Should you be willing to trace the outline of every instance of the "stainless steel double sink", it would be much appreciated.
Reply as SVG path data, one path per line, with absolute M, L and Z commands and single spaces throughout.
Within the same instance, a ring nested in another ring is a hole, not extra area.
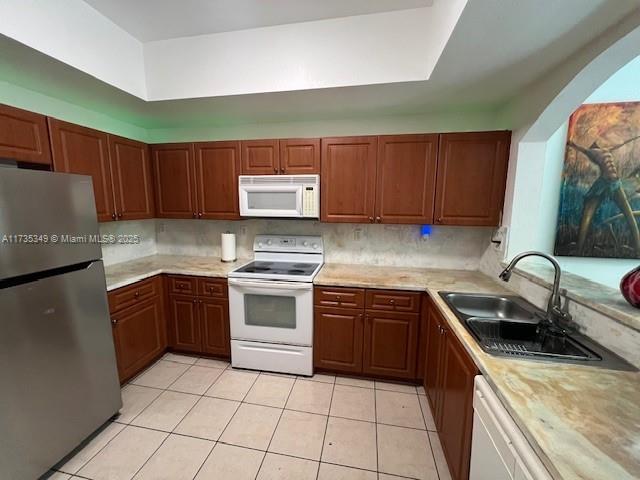
M 493 355 L 574 363 L 584 363 L 621 369 L 636 369 L 624 361 L 587 337 L 576 332 L 569 333 L 548 328 L 543 320 L 544 312 L 518 296 L 445 292 L 438 292 L 464 326 L 475 339 L 484 351 Z

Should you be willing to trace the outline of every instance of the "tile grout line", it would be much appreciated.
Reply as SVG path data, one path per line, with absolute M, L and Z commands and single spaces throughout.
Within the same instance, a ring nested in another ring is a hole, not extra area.
M 324 432 L 321 449 L 319 461 L 318 470 L 316 474 L 316 480 L 320 479 L 319 478 L 320 469 L 322 461 L 323 451 L 324 453 L 324 447 L 326 440 L 326 436 L 328 428 L 328 424 L 330 417 L 331 408 L 333 400 L 333 396 L 335 388 L 335 377 L 332 386 L 330 400 L 327 415 L 327 419 Z
M 380 470 L 379 459 L 378 435 L 378 428 L 377 405 L 377 394 L 374 388 L 374 408 L 375 430 L 375 436 L 376 464 L 376 468 L 377 476 L 379 477 Z
M 259 467 L 254 478 L 256 480 L 262 467 L 267 454 L 269 452 L 269 448 L 274 437 L 288 401 L 295 385 L 297 378 L 296 379 L 291 386 L 277 422 L 275 427 L 273 431 L 261 462 Z M 318 468 L 319 470 L 319 465 Z

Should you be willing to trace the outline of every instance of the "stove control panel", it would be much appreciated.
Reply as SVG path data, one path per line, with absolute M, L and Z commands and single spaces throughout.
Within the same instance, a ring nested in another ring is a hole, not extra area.
M 271 252 L 311 253 L 321 253 L 323 250 L 322 236 L 289 236 L 267 235 L 256 235 L 254 242 L 254 251 Z

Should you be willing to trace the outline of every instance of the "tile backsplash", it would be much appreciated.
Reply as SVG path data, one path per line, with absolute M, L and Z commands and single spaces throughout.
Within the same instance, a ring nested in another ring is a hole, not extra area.
M 424 239 L 421 235 L 421 228 L 417 225 L 333 224 L 302 220 L 281 220 L 255 219 L 234 221 L 180 220 L 159 219 L 153 220 L 107 223 L 101 225 L 101 233 L 117 233 L 140 234 L 143 241 L 137 245 L 108 245 L 102 248 L 106 265 L 156 253 L 203 256 L 220 256 L 220 234 L 229 231 L 237 234 L 237 257 L 251 257 L 253 253 L 253 241 L 256 234 L 322 235 L 325 248 L 325 258 L 327 262 L 442 268 L 477 269 L 482 255 L 490 241 L 491 228 L 477 227 L 454 227 L 434 226 L 430 235 Z

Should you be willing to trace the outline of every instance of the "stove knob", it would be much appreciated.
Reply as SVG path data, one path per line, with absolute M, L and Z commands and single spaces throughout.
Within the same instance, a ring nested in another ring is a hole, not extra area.
M 303 244 L 302 242 L 303 247 L 307 247 L 308 246 L 308 242 L 307 241 L 303 241 Z
M 317 243 L 313 243 L 312 246 L 313 249 L 317 249 L 318 248 L 318 244 Z
M 272 240 L 270 239 L 269 238 L 266 242 L 266 243 L 268 246 L 272 245 Z
M 262 242 L 258 242 L 258 248 L 262 248 L 263 245 Z

